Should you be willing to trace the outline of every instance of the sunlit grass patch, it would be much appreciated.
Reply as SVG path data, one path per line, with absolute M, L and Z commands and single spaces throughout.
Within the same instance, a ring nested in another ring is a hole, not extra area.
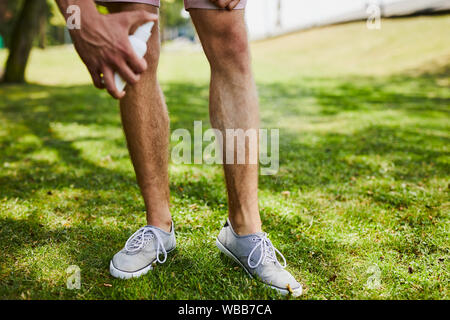
M 313 30 L 253 44 L 254 67 L 261 100 L 262 127 L 280 129 L 280 168 L 276 175 L 260 176 L 260 208 L 264 229 L 288 260 L 288 269 L 305 285 L 304 299 L 448 299 L 449 265 L 449 129 L 448 117 L 450 104 L 448 55 L 450 50 L 442 30 L 448 29 L 449 16 L 388 20 L 380 33 L 369 33 L 361 22 Z M 144 207 L 128 155 L 116 102 L 90 84 L 89 76 L 73 51 L 66 48 L 51 48 L 46 51 L 36 50 L 33 54 L 28 75 L 33 84 L 0 86 L 0 288 L 0 298 L 155 299 L 278 299 L 283 298 L 253 280 L 215 249 L 214 240 L 227 216 L 227 197 L 221 166 L 170 164 L 171 207 L 179 246 L 167 263 L 142 278 L 124 282 L 113 278 L 108 273 L 109 260 L 135 230 L 145 224 Z M 209 69 L 202 53 L 164 53 L 159 73 L 170 113 L 171 129 L 186 128 L 193 134 L 193 121 L 203 121 L 203 130 L 208 128 L 208 93 Z M 82 283 L 80 291 L 66 289 L 67 268 L 70 264 L 80 266 Z M 0 50 L 0 61 L 6 54 Z

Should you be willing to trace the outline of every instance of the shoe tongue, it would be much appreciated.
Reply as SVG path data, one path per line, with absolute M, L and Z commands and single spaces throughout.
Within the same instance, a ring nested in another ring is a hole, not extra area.
M 267 233 L 261 232 L 257 232 L 255 233 L 249 234 L 245 236 L 244 237 L 250 240 L 256 237 L 260 238 L 264 238 L 266 234 Z

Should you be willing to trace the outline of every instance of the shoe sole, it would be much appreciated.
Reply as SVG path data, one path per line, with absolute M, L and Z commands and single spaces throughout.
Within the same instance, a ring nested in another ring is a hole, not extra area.
M 246 272 L 251 278 L 255 278 L 240 261 L 234 254 L 230 251 L 216 238 L 216 245 L 220 251 L 233 260 L 239 264 Z M 272 289 L 274 289 L 281 293 L 281 294 L 286 295 L 290 293 L 290 291 L 286 289 L 284 289 L 277 287 L 271 285 L 260 281 L 262 283 L 266 286 Z M 302 293 L 302 287 L 301 287 L 294 290 L 292 290 L 292 294 L 295 298 L 296 297 L 300 296 Z
M 136 278 L 142 276 L 146 274 L 151 270 L 153 269 L 153 264 L 156 260 L 156 259 L 153 261 L 147 266 L 137 271 L 133 272 L 128 272 L 118 269 L 113 265 L 113 261 L 111 259 L 110 264 L 110 273 L 113 277 L 126 280 L 127 279 Z M 168 254 L 174 250 L 175 250 L 175 246 L 174 248 L 166 252 Z

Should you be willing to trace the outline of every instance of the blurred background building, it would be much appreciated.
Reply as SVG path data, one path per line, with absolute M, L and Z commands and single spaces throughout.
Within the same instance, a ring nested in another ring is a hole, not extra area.
M 450 10 L 450 0 L 337 0 L 248 0 L 248 4 L 246 15 L 249 32 L 251 39 L 260 39 L 313 27 L 364 19 L 377 12 L 371 12 L 370 7 L 376 6 L 379 8 L 381 17 L 386 17 L 410 15 L 420 13 L 429 13 Z

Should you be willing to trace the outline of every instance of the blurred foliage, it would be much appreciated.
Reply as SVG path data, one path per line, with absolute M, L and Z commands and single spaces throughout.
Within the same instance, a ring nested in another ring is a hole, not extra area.
M 46 34 L 45 40 L 47 45 L 63 44 L 65 40 L 64 28 L 65 26 L 65 21 L 62 15 L 59 11 L 57 4 L 54 0 L 48 0 L 48 14 L 45 34 Z M 3 42 L 6 47 L 9 44 L 13 27 L 23 4 L 23 0 L 16 0 L 12 1 L 4 0 L 0 0 L 0 35 L 3 39 Z M 162 7 L 160 19 L 161 28 L 180 27 L 189 25 L 189 20 L 182 17 L 181 12 L 183 9 L 183 1 L 167 0 L 162 0 Z M 106 14 L 107 12 L 106 8 L 102 6 L 96 6 L 101 13 Z
M 174 0 L 161 0 L 161 9 L 160 14 L 161 26 L 170 27 L 178 27 L 186 25 L 189 23 L 189 20 L 182 17 L 181 13 L 184 9 L 183 2 Z
M 2 0 L 0 2 L 0 35 L 4 41 L 4 45 L 7 46 L 10 40 L 10 36 L 16 19 L 21 8 L 23 3 L 23 0 L 10 1 Z
M 48 9 L 47 14 L 47 20 L 45 34 L 45 40 L 47 45 L 60 44 L 64 42 L 64 31 L 65 21 L 59 10 L 55 0 L 47 0 Z M 18 0 L 12 1 L 2 0 L 0 3 L 0 34 L 4 41 L 5 46 L 9 46 L 10 40 L 11 42 L 12 31 L 24 2 L 23 0 Z
M 56 1 L 52 0 L 47 1 L 47 2 L 49 6 L 50 17 L 49 18 L 49 24 L 53 26 L 55 26 L 64 27 L 66 23 L 63 16 L 60 12 L 58 7 L 56 3 Z

